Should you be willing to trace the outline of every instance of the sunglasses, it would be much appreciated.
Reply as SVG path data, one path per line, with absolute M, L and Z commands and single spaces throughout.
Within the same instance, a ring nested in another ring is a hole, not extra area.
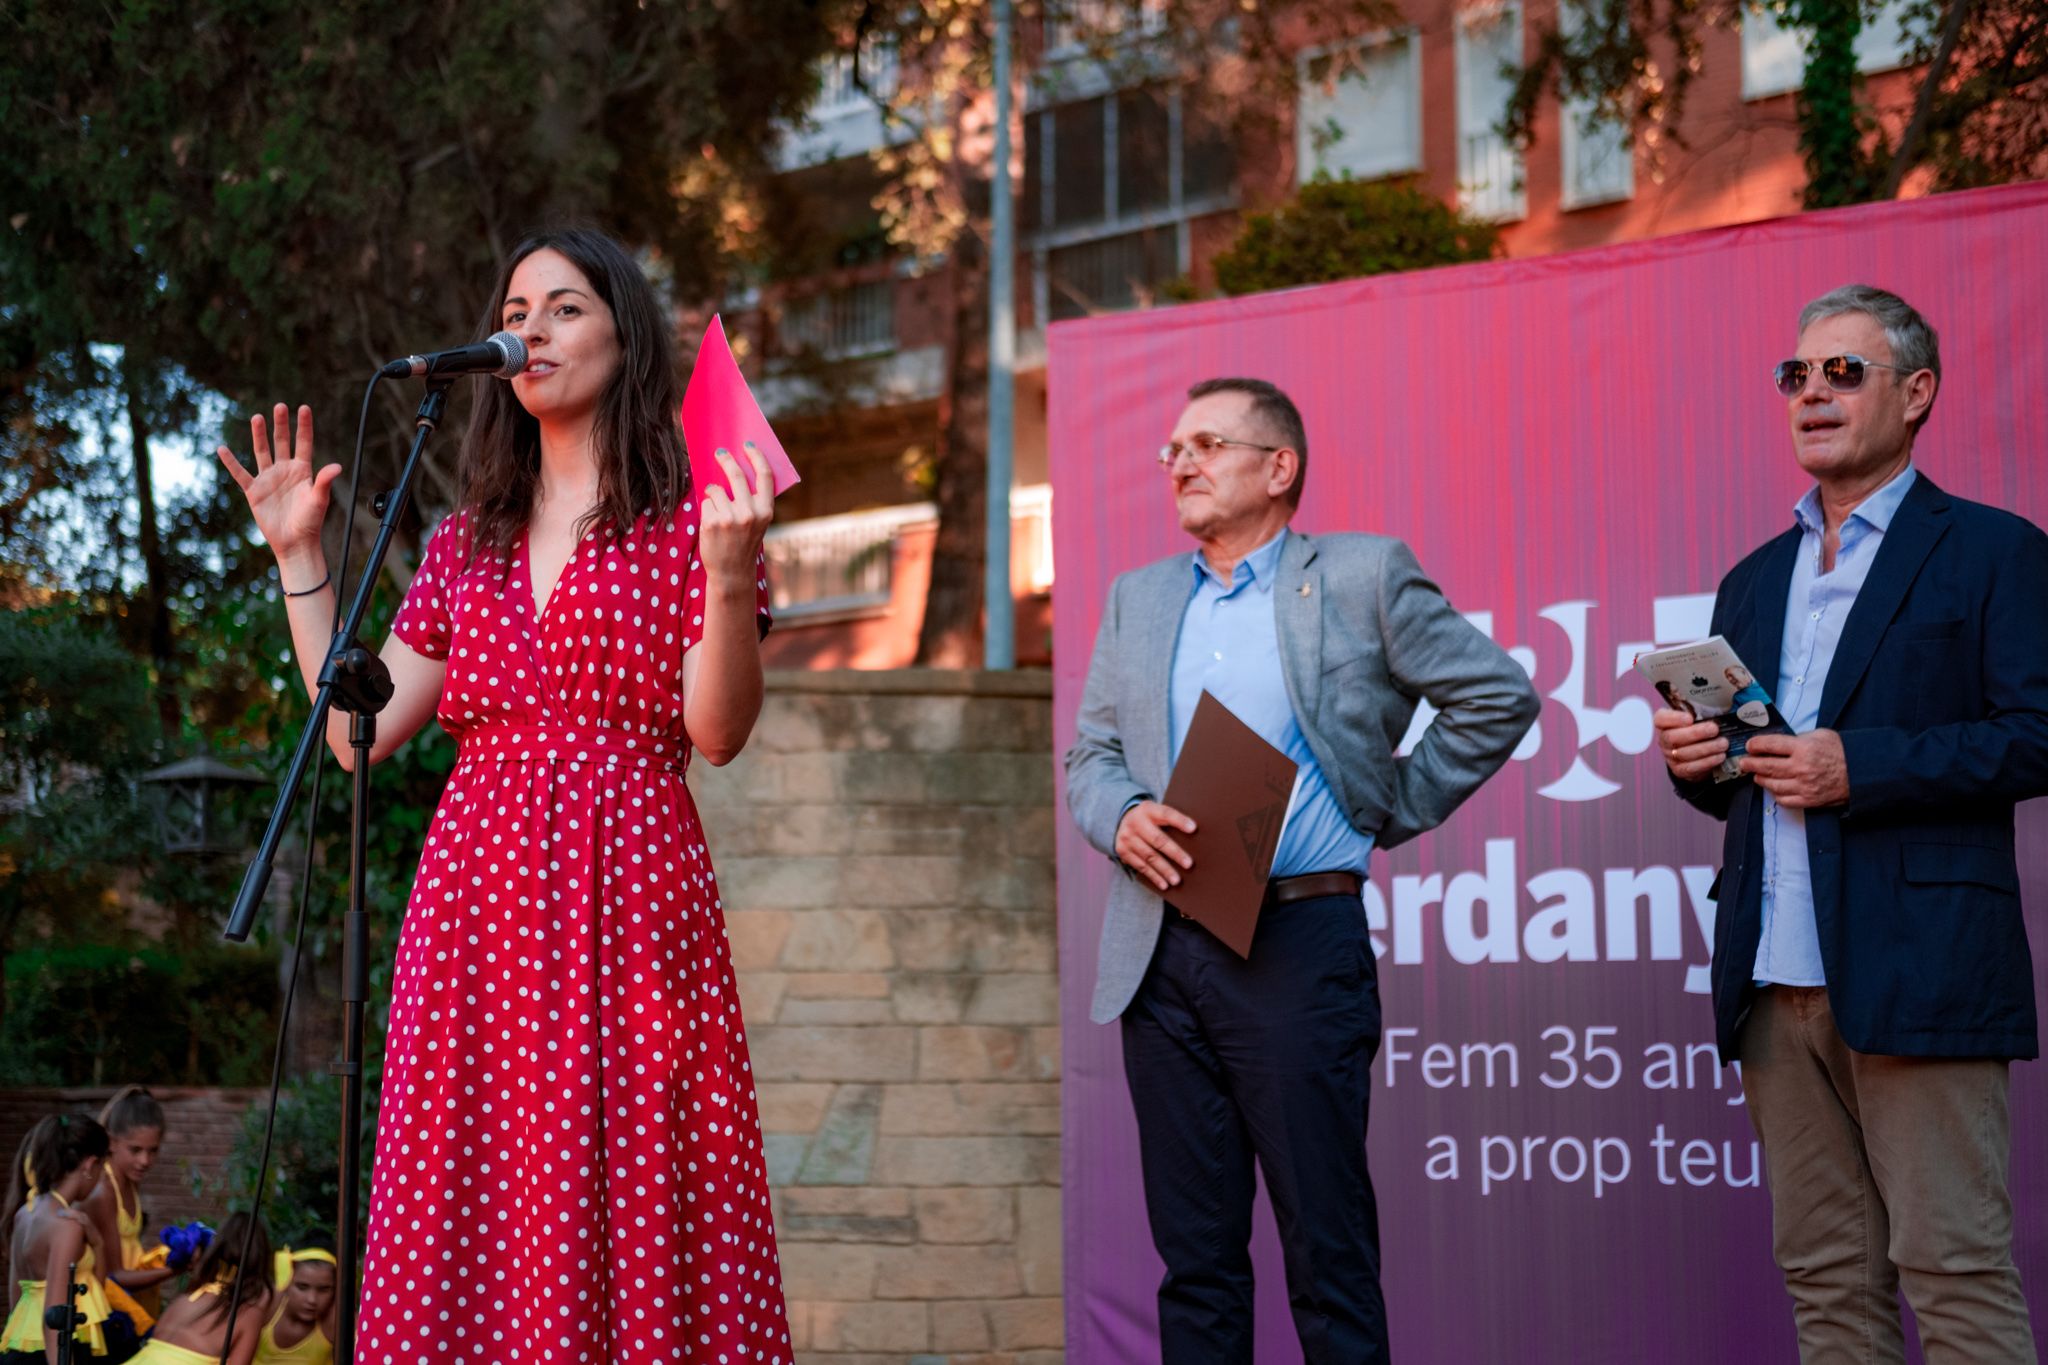
M 1883 362 L 1870 361 L 1859 355 L 1847 354 L 1825 358 L 1818 362 L 1818 367 L 1829 388 L 1838 393 L 1854 392 L 1862 388 L 1868 368 L 1884 368 L 1900 373 L 1910 373 L 1903 367 Z M 1773 372 L 1775 385 L 1780 393 L 1787 398 L 1795 397 L 1804 391 L 1815 365 L 1809 361 L 1789 359 L 1778 363 Z

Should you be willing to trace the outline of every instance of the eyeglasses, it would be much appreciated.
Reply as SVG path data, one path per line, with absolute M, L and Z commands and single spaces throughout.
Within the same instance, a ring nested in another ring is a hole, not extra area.
M 1861 388 L 1868 368 L 1884 368 L 1900 373 L 1911 373 L 1905 367 L 1881 362 L 1870 361 L 1859 355 L 1848 354 L 1825 358 L 1817 363 L 1829 388 L 1838 393 L 1855 392 Z M 1773 372 L 1775 385 L 1781 394 L 1788 398 L 1795 397 L 1804 391 L 1814 365 L 1804 360 L 1789 359 L 1778 363 Z
M 1171 441 L 1159 448 L 1156 459 L 1162 469 L 1171 470 L 1182 454 L 1187 454 L 1198 467 L 1204 465 L 1219 452 L 1228 447 L 1242 447 L 1270 453 L 1286 448 L 1226 438 L 1211 432 L 1196 432 L 1184 443 Z

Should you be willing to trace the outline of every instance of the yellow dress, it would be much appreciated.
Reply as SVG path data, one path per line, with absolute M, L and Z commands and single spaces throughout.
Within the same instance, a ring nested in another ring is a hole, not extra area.
M 139 1354 L 131 1358 L 130 1365 L 218 1365 L 219 1353 L 203 1353 L 158 1340 L 150 1340 Z
M 145 1252 L 141 1240 L 145 1220 L 138 1189 L 133 1214 L 123 1203 L 120 1185 L 110 1171 L 107 1176 L 115 1198 L 119 1244 L 119 1263 L 122 1269 L 138 1269 L 149 1263 L 149 1253 Z M 161 1298 L 159 1286 L 129 1292 L 111 1281 L 108 1285 L 112 1307 L 129 1312 L 138 1334 L 148 1333 L 160 1311 Z
M 131 1358 L 130 1365 L 217 1365 L 225 1351 L 225 1342 L 222 1349 L 210 1353 L 197 1351 L 158 1339 L 153 1339 L 146 1343 L 139 1354 Z M 206 1296 L 216 1296 L 225 1292 L 228 1282 L 215 1280 L 187 1294 L 188 1301 L 195 1302 Z
M 0 1351 L 23 1351 L 41 1353 L 46 1349 L 43 1324 L 45 1281 L 24 1279 L 19 1281 L 21 1294 L 0 1335 Z M 87 1344 L 94 1355 L 106 1355 L 106 1345 L 103 1325 L 110 1311 L 101 1281 L 94 1272 L 95 1262 L 90 1245 L 81 1250 L 76 1272 L 79 1280 L 85 1287 L 75 1302 L 85 1320 L 75 1333 L 77 1339 Z M 60 1195 L 51 1194 L 61 1207 L 71 1207 Z
M 330 1365 L 334 1357 L 333 1346 L 318 1324 L 300 1342 L 289 1348 L 278 1346 L 273 1332 L 284 1314 L 285 1304 L 281 1301 L 262 1330 L 254 1359 L 256 1365 Z

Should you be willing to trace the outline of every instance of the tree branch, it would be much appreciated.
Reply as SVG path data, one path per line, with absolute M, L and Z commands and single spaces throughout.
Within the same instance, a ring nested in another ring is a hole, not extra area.
M 1917 93 L 1914 112 L 1893 153 L 1880 194 L 1881 199 L 1897 198 L 1905 176 L 1917 159 L 1948 64 L 1959 40 L 1972 0 L 1952 0 L 1944 21 L 1937 46 Z

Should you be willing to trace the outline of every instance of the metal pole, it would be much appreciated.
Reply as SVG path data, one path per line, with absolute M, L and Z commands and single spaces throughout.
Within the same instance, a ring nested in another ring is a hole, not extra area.
M 994 0 L 994 34 L 995 140 L 991 187 L 992 209 L 988 385 L 987 502 L 984 663 L 990 671 L 1015 668 L 1015 631 L 1011 576 L 1011 524 L 1010 495 L 1013 467 L 1015 330 L 1014 279 L 1015 250 L 1011 180 L 1011 0 Z
M 360 1148 L 364 1101 L 364 1061 L 366 1006 L 369 996 L 369 943 L 366 896 L 369 778 L 376 727 L 375 713 L 351 713 L 350 738 L 354 761 L 349 904 L 344 920 L 342 997 L 345 1023 L 342 1060 L 331 1069 L 341 1077 L 340 1190 L 337 1224 L 337 1285 L 339 1315 L 335 1357 L 339 1365 L 354 1365 L 358 1319 L 357 1272 L 359 1252 Z

